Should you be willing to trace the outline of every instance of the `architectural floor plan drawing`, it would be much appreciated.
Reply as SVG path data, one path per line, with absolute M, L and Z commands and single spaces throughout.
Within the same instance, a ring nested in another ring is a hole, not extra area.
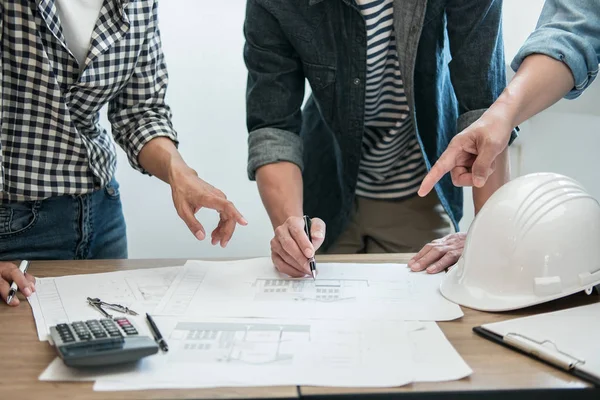
M 323 302 L 356 301 L 363 292 L 368 288 L 369 282 L 366 280 L 348 280 L 330 279 L 314 280 L 280 279 L 256 279 L 254 285 L 256 292 L 254 299 L 258 301 L 304 301 Z
M 269 258 L 260 258 L 247 260 L 228 262 L 189 261 L 181 270 L 156 310 L 156 315 L 175 316 L 286 318 L 292 316 L 300 318 L 347 319 L 377 319 L 420 320 L 433 321 L 454 319 L 463 316 L 460 307 L 446 300 L 438 290 L 443 274 L 412 273 L 404 264 L 345 264 L 319 263 L 317 279 L 308 278 L 292 279 L 277 272 Z
M 171 334 L 169 340 L 172 349 L 176 347 L 174 361 L 181 362 L 260 365 L 267 364 L 283 364 L 288 365 L 293 362 L 295 352 L 298 347 L 310 342 L 310 325 L 275 324 L 254 322 L 248 323 L 213 322 L 179 322 Z

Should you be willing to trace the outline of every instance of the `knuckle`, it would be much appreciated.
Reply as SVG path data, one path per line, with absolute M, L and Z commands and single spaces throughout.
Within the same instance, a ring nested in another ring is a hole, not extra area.
M 291 248 L 294 243 L 295 243 L 291 237 L 287 236 L 281 239 L 281 243 L 284 248 Z
M 448 254 L 449 256 L 454 259 L 459 258 L 462 252 L 458 250 L 452 250 L 448 252 Z
M 288 217 L 286 221 L 286 225 L 293 226 L 297 226 L 300 220 L 300 218 L 292 216 L 293 217 Z
M 275 230 L 275 234 L 277 238 L 283 237 L 284 231 L 285 233 L 286 227 L 285 229 L 283 225 L 278 227 Z
M 289 228 L 290 233 L 297 235 L 303 232 L 303 230 L 298 227 L 300 226 L 293 224 L 295 225 L 290 225 Z

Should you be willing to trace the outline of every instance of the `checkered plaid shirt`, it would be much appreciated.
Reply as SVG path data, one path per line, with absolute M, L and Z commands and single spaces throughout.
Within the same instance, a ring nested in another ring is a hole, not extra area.
M 66 45 L 54 0 L 12 0 L 0 2 L 0 201 L 37 200 L 60 195 L 78 195 L 91 192 L 108 183 L 114 174 L 116 166 L 115 146 L 107 131 L 99 125 L 99 110 L 106 104 L 115 142 L 124 149 L 133 167 L 145 173 L 136 159 L 144 144 L 156 137 L 165 135 L 177 143 L 176 134 L 171 123 L 171 112 L 164 100 L 168 79 L 157 22 L 157 0 L 106 0 L 91 38 L 90 50 L 83 71 Z

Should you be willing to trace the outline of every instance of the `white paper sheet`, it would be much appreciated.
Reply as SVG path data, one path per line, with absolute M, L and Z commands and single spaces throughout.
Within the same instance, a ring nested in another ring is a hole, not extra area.
M 483 327 L 501 336 L 505 336 L 509 334 L 520 335 L 534 342 L 543 343 L 550 348 L 576 359 L 585 361 L 576 364 L 575 368 L 600 379 L 600 341 L 597 334 L 600 330 L 600 303 L 591 304 L 548 313 L 540 314 L 483 325 Z
M 125 316 L 133 321 L 140 329 L 144 330 L 146 325 L 144 320 L 146 312 L 153 312 L 182 267 L 163 267 L 165 268 L 143 269 L 106 273 L 68 276 L 53 278 L 37 278 L 36 283 L 36 291 L 29 299 L 33 312 L 39 339 L 43 341 L 47 339 L 50 327 L 59 323 L 68 323 L 80 320 L 104 318 L 101 314 L 87 303 L 87 297 L 98 298 L 106 302 L 121 304 L 135 311 L 140 315 L 136 317 L 105 309 L 114 316 Z
M 351 264 L 319 263 L 317 279 L 308 278 L 292 279 L 278 273 L 274 268 L 270 259 L 260 258 L 249 260 L 226 262 L 189 261 L 182 269 L 155 311 L 159 315 L 234 317 L 336 319 L 341 320 L 356 319 L 415 320 L 440 321 L 460 318 L 463 314 L 459 306 L 446 300 L 438 290 L 444 274 L 412 273 L 405 264 Z
M 407 383 L 457 380 L 473 373 L 447 340 L 437 325 L 432 322 L 340 322 L 245 319 L 212 319 L 176 321 L 172 318 L 158 317 L 157 322 L 170 347 L 170 351 L 146 358 L 133 365 L 87 370 L 80 370 L 67 367 L 58 358 L 40 375 L 40 380 L 55 381 L 97 381 L 93 389 L 102 391 L 140 390 L 144 389 L 234 387 L 297 385 L 352 387 L 384 387 L 401 386 Z

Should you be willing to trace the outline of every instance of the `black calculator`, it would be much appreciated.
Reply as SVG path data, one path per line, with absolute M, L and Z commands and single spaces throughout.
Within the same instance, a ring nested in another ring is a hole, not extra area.
M 126 318 L 115 318 L 75 322 L 68 324 L 59 324 L 50 328 L 50 336 L 58 354 L 67 366 L 76 367 L 93 367 L 129 363 L 134 362 L 144 357 L 157 353 L 159 348 L 155 341 L 149 336 L 140 335 L 135 326 Z

